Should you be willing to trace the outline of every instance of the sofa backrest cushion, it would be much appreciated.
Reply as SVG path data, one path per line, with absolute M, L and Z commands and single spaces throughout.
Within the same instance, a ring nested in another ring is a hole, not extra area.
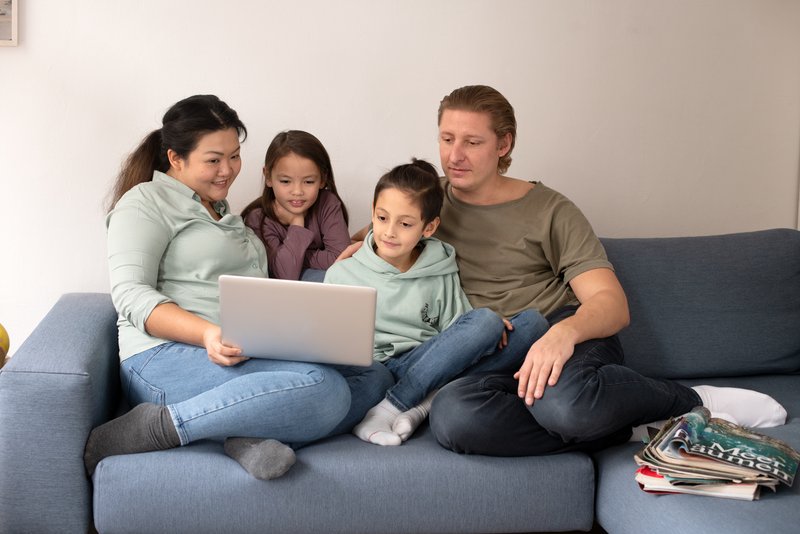
M 627 365 L 648 376 L 667 378 L 695 378 L 800 372 L 800 231 L 788 229 L 773 229 L 761 231 L 713 236 L 666 238 L 603 238 L 603 243 L 629 300 L 632 324 L 620 333 Z

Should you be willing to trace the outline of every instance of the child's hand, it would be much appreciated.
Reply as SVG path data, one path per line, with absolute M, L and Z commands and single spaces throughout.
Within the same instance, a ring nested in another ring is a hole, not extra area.
M 280 223 L 287 226 L 291 225 L 304 226 L 304 213 L 299 214 L 295 214 L 289 211 L 277 202 L 273 200 L 273 209 L 276 217 Z
M 508 336 L 507 331 L 513 331 L 513 326 L 511 322 L 505 318 L 501 318 L 505 326 L 505 330 L 503 331 L 501 339 L 498 345 L 498 349 L 502 349 L 508 345 Z

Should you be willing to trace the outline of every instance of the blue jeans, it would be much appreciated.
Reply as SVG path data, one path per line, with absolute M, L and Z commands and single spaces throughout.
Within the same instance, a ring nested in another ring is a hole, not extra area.
M 332 436 L 350 432 L 356 424 L 362 421 L 368 410 L 380 402 L 385 396 L 387 389 L 393 386 L 395 382 L 391 372 L 383 365 L 374 361 L 371 366 L 367 368 L 359 366 L 330 366 L 342 375 L 347 381 L 351 394 L 350 408 L 345 416 L 326 436 Z
M 455 381 L 442 388 L 434 400 L 431 411 L 431 429 L 441 445 L 457 452 L 501 456 L 541 455 L 574 450 L 592 451 L 625 441 L 630 437 L 630 427 L 679 415 L 701 404 L 700 398 L 692 389 L 672 381 L 648 378 L 623 365 L 623 352 L 618 337 L 590 340 L 577 345 L 572 357 L 567 361 L 557 384 L 546 388 L 544 396 L 529 407 L 519 398 L 517 381 L 508 373 L 488 373 L 468 376 Z M 574 306 L 559 311 L 551 321 L 556 322 L 574 313 Z
M 485 308 L 471 310 L 464 314 L 445 330 L 404 354 L 387 360 L 383 363 L 394 375 L 397 384 L 387 390 L 386 397 L 393 405 L 402 411 L 406 411 L 423 400 L 427 394 L 460 375 L 491 371 L 517 370 L 533 342 L 546 332 L 549 326 L 544 317 L 534 310 L 527 310 L 510 319 L 514 329 L 508 334 L 508 345 L 502 349 L 497 349 L 505 327 L 501 318 L 494 312 Z
M 320 282 L 320 283 L 324 281 L 326 270 L 307 268 L 309 269 L 305 269 L 301 272 L 300 281 Z
M 120 370 L 123 390 L 131 405 L 147 402 L 168 406 L 182 445 L 201 439 L 222 439 L 235 436 L 271 438 L 288 443 L 305 443 L 340 432 L 345 421 L 358 421 L 371 406 L 380 401 L 386 389 L 392 382 L 391 376 L 379 364 L 368 368 L 344 366 L 337 368 L 306 363 L 253 358 L 231 367 L 218 366 L 210 361 L 204 348 L 176 342 L 168 342 L 123 360 Z

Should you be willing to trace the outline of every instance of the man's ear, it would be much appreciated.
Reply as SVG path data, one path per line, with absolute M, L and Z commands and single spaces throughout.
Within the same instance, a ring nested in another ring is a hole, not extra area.
M 512 137 L 511 133 L 506 133 L 502 138 L 498 139 L 498 148 L 500 157 L 507 155 L 511 148 L 511 143 Z
M 170 166 L 178 171 L 181 171 L 184 164 L 184 160 L 172 149 L 167 149 L 167 158 L 170 164 Z
M 440 217 L 436 216 L 431 222 L 429 222 L 426 226 L 423 232 L 423 237 L 430 237 L 435 234 L 436 230 L 437 230 L 440 223 Z

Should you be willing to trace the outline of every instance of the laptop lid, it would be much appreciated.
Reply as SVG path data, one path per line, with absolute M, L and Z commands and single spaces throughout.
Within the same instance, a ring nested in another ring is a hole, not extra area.
M 373 359 L 375 312 L 377 292 L 375 288 L 229 275 L 221 275 L 219 279 L 220 318 L 223 343 L 239 346 L 244 355 L 250 357 L 337 364 L 369 366 Z

